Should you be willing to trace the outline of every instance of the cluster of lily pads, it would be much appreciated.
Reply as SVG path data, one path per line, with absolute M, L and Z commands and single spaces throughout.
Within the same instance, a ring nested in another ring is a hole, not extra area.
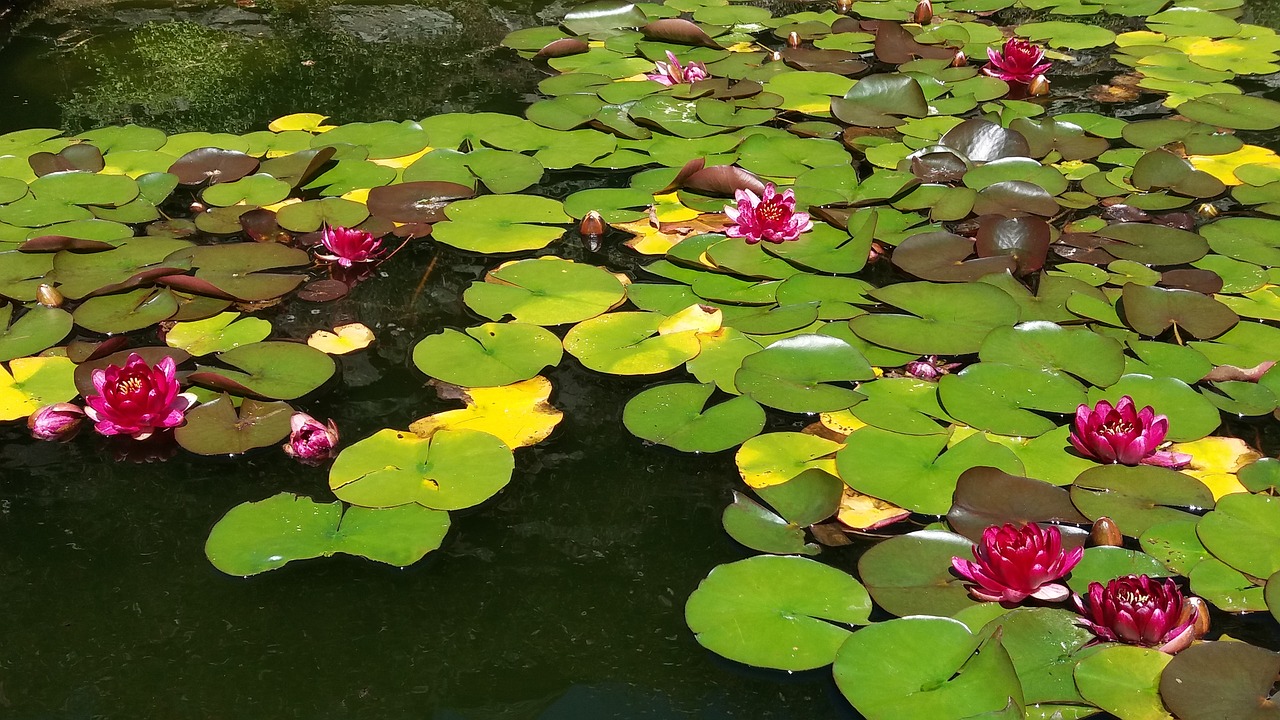
M 38 129 L 0 137 L 0 336 L 0 420 L 29 419 L 37 434 L 60 439 L 82 396 L 100 431 L 128 444 L 170 439 L 195 454 L 241 453 L 279 443 L 302 460 L 327 461 L 334 502 L 283 494 L 236 507 L 213 528 L 205 551 L 220 570 L 245 576 L 338 551 L 407 566 L 441 545 L 453 511 L 485 503 L 512 480 L 515 451 L 547 439 L 561 418 L 543 371 L 566 360 L 605 375 L 662 377 L 626 404 L 622 422 L 638 438 L 686 452 L 734 451 L 744 485 L 722 517 L 727 533 L 759 556 L 715 568 L 689 600 L 685 616 L 703 646 L 737 662 L 789 671 L 831 667 L 840 690 L 865 718 L 1079 718 L 1105 711 L 1123 719 L 1265 717 L 1280 655 L 1241 642 L 1208 639 L 1209 610 L 1280 613 L 1280 464 L 1222 430 L 1223 415 L 1268 419 L 1280 408 L 1280 219 L 1280 155 L 1245 140 L 1280 126 L 1280 103 L 1242 93 L 1232 78 L 1275 70 L 1280 41 L 1272 30 L 1238 22 L 1233 0 L 1016 3 L 1065 15 L 1149 15 L 1128 33 L 1061 19 L 1002 28 L 999 14 L 1015 2 L 858 1 L 784 16 L 725 0 L 595 1 L 571 11 L 559 26 L 515 31 L 504 42 L 549 74 L 525 117 L 483 113 L 331 126 L 319 115 L 292 115 L 245 136 L 115 127 L 73 137 Z M 373 339 L 360 327 L 290 343 L 254 314 L 277 305 L 341 298 L 409 241 L 499 257 L 462 297 L 478 324 L 425 336 L 407 359 L 460 408 L 386 428 L 337 450 L 337 427 L 291 416 L 336 373 L 333 355 L 361 349 Z M 1098 112 L 1047 113 L 1076 65 L 1113 62 L 1120 75 L 1080 95 L 1116 101 L 1116 87 L 1155 94 L 1178 115 L 1130 122 Z M 556 244 L 580 241 L 592 252 L 623 241 L 643 265 L 631 273 L 556 256 Z M 552 198 L 534 191 L 565 171 L 594 173 L 597 186 Z M 873 542 L 852 568 L 838 547 Z

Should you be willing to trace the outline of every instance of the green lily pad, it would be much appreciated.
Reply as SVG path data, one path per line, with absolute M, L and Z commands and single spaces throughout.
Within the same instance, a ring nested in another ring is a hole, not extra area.
M 832 663 L 840 647 L 852 633 L 842 625 L 866 624 L 871 610 L 870 598 L 860 582 L 839 570 L 802 557 L 760 556 L 716 567 L 691 595 L 685 609 L 686 621 L 701 645 L 727 658 L 746 664 L 792 671 L 818 668 Z M 750 627 L 752 632 L 742 633 L 742 627 Z
M 1139 542 L 1145 552 L 1161 561 L 1167 568 L 1178 575 L 1187 576 L 1197 564 L 1212 557 L 1200 541 L 1196 531 L 1198 518 L 1190 520 L 1179 520 L 1151 525 L 1141 535 Z
M 237 369 L 233 370 L 211 366 L 199 366 L 189 379 L 194 383 L 239 394 L 248 393 L 271 399 L 290 400 L 304 396 L 318 388 L 331 378 L 336 369 L 333 359 L 324 353 L 305 344 L 279 341 L 265 341 L 240 346 L 217 355 L 217 361 Z
M 1252 492 L 1259 493 L 1266 493 L 1275 495 L 1280 488 L 1280 459 L 1272 458 L 1262 458 L 1240 469 L 1237 476 L 1241 483 Z
M 792 525 L 778 515 L 741 494 L 734 491 L 734 502 L 727 506 L 722 516 L 722 523 L 727 533 L 737 542 L 759 552 L 781 555 L 817 555 L 821 549 L 815 544 L 805 542 L 804 530 L 800 527 Z
M 589 369 L 611 374 L 626 375 L 654 374 L 670 370 L 697 356 L 700 350 L 698 336 L 694 331 L 688 331 L 660 334 L 659 329 L 666 317 L 660 313 L 638 312 L 624 312 L 604 315 L 576 324 L 564 337 L 564 348 Z
M 880 288 L 869 293 L 873 298 L 913 314 L 868 314 L 853 318 L 849 324 L 856 334 L 874 344 L 921 355 L 928 354 L 954 355 L 978 352 L 988 333 L 996 327 L 1016 325 L 1019 314 L 1018 307 L 1011 297 L 997 288 L 982 284 L 941 285 L 924 282 L 906 282 Z
M 546 367 L 558 365 L 562 356 L 562 348 L 557 337 L 542 327 L 520 323 L 487 323 L 464 331 L 447 329 L 427 337 L 414 347 L 412 356 L 415 366 L 429 376 L 448 383 L 465 387 L 489 387 L 506 385 L 530 379 Z
M 61 251 L 52 258 L 53 279 L 57 282 L 60 292 L 68 298 L 79 299 L 105 288 L 125 281 L 142 271 L 157 268 L 172 267 L 178 273 L 190 265 L 168 257 L 176 251 L 192 247 L 191 243 L 182 240 L 150 237 L 136 237 L 123 242 L 115 249 L 100 253 L 84 254 Z
M 330 197 L 316 200 L 309 200 L 285 206 L 278 211 L 276 218 L 281 227 L 290 231 L 303 233 L 316 231 L 326 226 L 355 227 L 369 217 L 368 208 L 363 204 L 342 198 Z
M 1173 575 L 1158 559 L 1142 552 L 1119 547 L 1101 546 L 1086 549 L 1084 556 L 1070 574 L 1067 583 L 1072 591 L 1082 595 L 1087 594 L 1090 584 L 1095 582 L 1105 585 L 1108 581 L 1128 575 L 1146 575 L 1155 578 Z
M 1025 322 L 1013 327 L 1004 327 L 993 330 L 983 342 L 979 355 L 980 361 L 1002 363 L 1050 371 L 1062 371 L 1072 374 L 1093 385 L 1105 387 L 1117 381 L 1125 371 L 1123 348 L 1117 341 L 1083 329 L 1064 328 L 1056 324 L 1045 322 Z
M 1002 643 L 1009 654 L 1021 682 L 1026 702 L 1081 703 L 1085 702 L 1076 687 L 1073 673 L 1079 659 L 1076 655 L 1085 645 L 1094 641 L 1094 635 L 1078 623 L 1079 615 L 1072 611 L 1054 608 L 1035 607 L 1015 609 L 989 622 L 983 633 L 1000 631 Z
M 1058 423 L 1035 412 L 1071 413 L 1086 399 L 1084 388 L 1075 380 L 1059 372 L 983 362 L 966 367 L 958 374 L 945 376 L 939 380 L 939 394 L 942 405 L 957 420 L 978 428 L 1003 435 L 1034 437 L 1054 429 Z
M 1266 218 L 1242 217 L 1231 217 L 1220 219 L 1203 227 L 1201 233 L 1215 253 L 1237 260 L 1268 267 L 1280 266 L 1280 221 Z
M 1022 474 L 1024 468 L 1013 452 L 978 435 L 971 436 L 947 449 L 947 434 L 910 436 L 866 426 L 848 436 L 845 447 L 836 456 L 840 477 L 855 490 L 887 501 L 916 512 L 944 516 L 950 509 L 958 479 L 966 470 L 978 466 L 994 467 L 1011 474 Z
M 1185 117 L 1214 126 L 1242 130 L 1270 130 L 1280 127 L 1280 103 L 1261 97 L 1220 93 L 1215 93 L 1202 96 L 1178 105 L 1178 112 Z M 1207 16 L 1214 16 L 1210 13 L 1203 13 Z
M 837 382 L 850 382 L 875 378 L 871 367 L 857 350 L 842 340 L 824 335 L 800 335 L 774 343 L 760 352 L 745 357 L 733 381 L 739 391 L 768 406 L 792 412 L 818 412 L 843 409 L 856 403 L 864 397 L 852 389 L 830 384 Z
M 1211 553 L 1229 566 L 1256 578 L 1267 578 L 1280 570 L 1280 498 L 1240 493 L 1226 495 L 1220 498 L 1215 509 L 1200 519 L 1197 531 L 1200 540 Z
M 865 127 L 894 127 L 903 124 L 903 117 L 924 118 L 928 113 L 928 103 L 918 81 L 909 75 L 893 73 L 869 75 L 861 78 L 842 97 L 831 100 L 831 113 L 846 123 Z
M 1202 598 L 1220 610 L 1233 613 L 1256 612 L 1263 612 L 1267 610 L 1264 588 L 1242 573 L 1213 557 L 1209 557 L 1194 566 L 1188 576 L 1192 593 Z
M 1205 256 L 1208 251 L 1206 240 L 1195 233 L 1165 226 L 1147 223 L 1120 223 L 1099 231 L 1097 235 L 1117 242 L 1106 245 L 1104 249 L 1115 257 L 1150 265 L 1174 265 L 1194 262 Z
M 553 225 L 572 222 L 559 201 L 537 196 L 521 195 L 491 195 L 451 203 L 444 212 L 450 220 L 433 225 L 432 236 L 435 240 L 461 249 L 483 253 L 506 253 L 540 249 L 563 235 L 564 229 Z
M 1119 717 L 1135 720 L 1166 720 L 1169 716 L 1163 705 L 1159 692 L 1161 673 L 1173 657 L 1154 649 L 1121 645 L 1103 646 L 1083 658 L 1076 666 L 1074 674 L 1080 694 L 1088 701 Z
M 798 527 L 807 527 L 827 519 L 837 512 L 845 485 L 840 479 L 819 468 L 813 468 L 804 471 L 788 480 L 778 484 L 754 488 L 755 492 L 789 523 Z
M 69 334 L 73 325 L 72 314 L 60 309 L 43 307 L 38 305 L 29 309 L 15 321 L 11 322 L 14 310 L 13 305 L 2 305 L 0 309 L 0 362 L 6 362 L 22 357 L 35 355 L 59 342 Z
M 311 258 L 306 251 L 276 243 L 243 242 L 199 246 L 178 251 L 165 258 L 164 263 L 184 267 L 188 264 L 196 269 L 195 278 L 198 283 L 212 285 L 216 293 L 247 301 L 262 301 L 279 297 L 293 290 L 305 280 L 306 276 L 299 273 L 269 271 L 303 267 L 311 263 Z M 182 289 L 177 280 L 171 278 L 166 281 Z M 204 288 L 198 285 L 190 289 L 197 292 Z
M 1087 470 L 1077 478 L 1071 489 L 1072 500 L 1082 513 L 1094 521 L 1103 516 L 1111 518 L 1125 535 L 1138 537 L 1157 524 L 1196 519 L 1201 511 L 1214 506 L 1213 496 L 1207 487 L 1196 478 L 1166 468 L 1147 466 L 1104 465 Z
M 742 396 L 708 407 L 707 402 L 716 388 L 712 384 L 676 383 L 650 388 L 632 398 L 624 408 L 623 421 L 629 432 L 647 441 L 668 446 L 684 452 L 716 452 L 735 447 L 760 433 L 765 423 L 765 413 L 753 399 Z
M 440 545 L 449 527 L 449 513 L 413 505 L 377 510 L 354 507 L 344 508 L 339 502 L 321 504 L 289 493 L 281 493 L 262 501 L 242 504 L 234 508 L 215 525 L 205 546 L 206 555 L 217 569 L 231 575 L 247 576 L 279 568 L 291 561 L 332 555 L 341 552 L 403 567 L 412 564 Z
M 868 398 L 849 409 L 863 423 L 889 431 L 910 435 L 923 435 L 944 433 L 947 429 L 939 421 L 949 424 L 952 420 L 941 407 L 938 401 L 937 384 L 908 377 L 898 378 L 881 378 L 861 384 L 858 391 Z
M 912 617 L 885 621 L 860 630 L 841 647 L 833 669 L 837 686 L 854 707 L 868 720 L 958 720 L 981 717 L 1023 717 L 1023 691 L 1014 665 L 998 634 L 975 635 L 959 620 L 937 617 Z M 999 713 L 1012 705 L 1013 715 Z
M 425 439 L 408 432 L 384 429 L 340 451 L 329 471 L 329 485 L 340 500 L 364 507 L 391 507 L 412 503 L 441 510 L 456 510 L 474 506 L 487 500 L 509 483 L 514 465 L 513 451 L 502 440 L 488 433 L 469 429 L 441 429 Z
M 200 455 L 221 455 L 242 454 L 254 448 L 271 446 L 290 434 L 290 420 L 293 410 L 286 402 L 265 403 L 246 398 L 241 402 L 238 413 L 230 396 L 224 393 L 221 397 L 199 405 L 186 414 L 186 422 L 175 431 L 175 438 L 183 448 Z
M 77 307 L 73 314 L 75 324 L 90 331 L 106 334 L 126 333 L 155 325 L 172 317 L 178 310 L 177 298 L 168 289 L 140 288 L 130 292 L 90 298 Z
M 464 301 L 471 309 L 492 320 L 498 320 L 509 314 L 518 322 L 541 325 L 554 325 L 579 322 L 600 315 L 621 302 L 625 293 L 622 283 L 606 269 L 551 257 L 523 260 L 502 266 L 487 273 L 484 282 L 472 283 L 463 294 Z
M 165 335 L 165 341 L 168 346 L 184 349 L 193 356 L 200 356 L 228 351 L 237 347 L 261 341 L 270 335 L 272 329 L 270 321 L 252 317 L 240 318 L 239 312 L 223 312 L 207 319 L 176 323 Z

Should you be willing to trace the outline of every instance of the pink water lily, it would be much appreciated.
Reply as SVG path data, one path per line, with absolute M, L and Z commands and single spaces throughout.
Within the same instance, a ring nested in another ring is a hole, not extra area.
M 1145 575 L 1129 575 L 1109 581 L 1105 587 L 1096 581 L 1089 584 L 1087 599 L 1075 594 L 1073 601 L 1082 616 L 1080 622 L 1103 640 L 1156 648 L 1171 655 L 1186 648 L 1194 638 L 1198 610 L 1182 594 L 1172 580 L 1167 579 L 1161 583 Z
M 289 440 L 282 447 L 286 454 L 308 465 L 317 465 L 336 456 L 339 439 L 338 429 L 331 419 L 327 424 L 322 424 L 307 413 L 297 412 L 290 417 L 291 432 Z
M 78 406 L 70 403 L 57 403 L 50 405 L 44 406 L 30 416 L 28 420 L 28 426 L 32 436 L 37 439 L 48 441 L 64 441 L 69 440 L 77 434 L 85 417 L 85 411 Z
M 1064 552 L 1059 530 L 1052 526 L 1042 528 L 1034 522 L 1019 528 L 1012 524 L 1006 524 L 1001 527 L 991 526 L 984 530 L 981 542 L 973 547 L 974 561 L 954 556 L 951 563 L 957 573 L 974 584 L 969 588 L 970 594 L 978 600 L 990 602 L 1017 603 L 1029 597 L 1049 602 L 1063 601 L 1071 594 L 1065 586 L 1055 582 L 1068 574 L 1083 557 L 1083 547 Z
M 138 353 L 130 353 L 124 366 L 110 365 L 92 372 L 92 381 L 97 394 L 87 396 L 85 412 L 95 423 L 94 430 L 103 435 L 127 435 L 139 440 L 147 438 L 157 431 L 178 426 L 184 422 L 186 412 L 196 401 L 195 395 L 179 392 L 180 386 L 176 379 L 176 366 L 172 357 L 165 357 L 152 368 Z
M 700 62 L 693 62 L 686 66 L 681 65 L 677 57 L 672 52 L 666 51 L 668 62 L 655 62 L 656 71 L 645 76 L 648 79 L 669 87 L 677 84 L 692 83 L 707 79 L 710 76 L 704 64 Z
M 1020 38 L 1008 38 L 1000 52 L 988 47 L 989 64 L 982 69 L 985 74 L 1012 83 L 1028 85 L 1038 76 L 1050 69 L 1052 62 L 1044 62 L 1044 49 Z
M 1133 466 L 1143 464 L 1174 468 L 1184 467 L 1193 459 L 1190 455 L 1160 450 L 1168 431 L 1168 420 L 1166 416 L 1156 414 L 1151 406 L 1146 406 L 1138 411 L 1132 397 L 1125 395 L 1113 407 L 1107 400 L 1101 400 L 1092 408 L 1086 404 L 1079 405 L 1069 440 L 1073 447 L 1084 456 L 1105 463 L 1115 463 Z
M 359 264 L 374 262 L 381 259 L 382 242 L 370 233 L 356 229 L 337 226 L 331 226 L 324 229 L 321 236 L 321 243 L 328 252 L 324 253 L 317 251 L 316 256 L 321 259 L 336 263 L 340 266 L 346 268 Z
M 736 206 L 725 206 L 724 213 L 734 224 L 725 229 L 725 234 L 732 238 L 743 238 L 751 245 L 763 240 L 773 243 L 797 240 L 800 234 L 814 228 L 808 213 L 796 211 L 794 192 L 790 189 L 779 195 L 774 183 L 767 183 L 764 189 L 762 199 L 746 188 L 735 191 Z

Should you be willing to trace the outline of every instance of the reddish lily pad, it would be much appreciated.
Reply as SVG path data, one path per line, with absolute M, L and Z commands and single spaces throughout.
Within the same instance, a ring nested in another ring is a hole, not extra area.
M 1242 642 L 1217 641 L 1194 645 L 1173 657 L 1160 677 L 1160 694 L 1165 704 L 1183 720 L 1212 720 L 1229 717 L 1251 720 L 1275 720 L 1280 717 L 1280 707 L 1275 700 L 1274 681 L 1280 671 L 1280 655 Z

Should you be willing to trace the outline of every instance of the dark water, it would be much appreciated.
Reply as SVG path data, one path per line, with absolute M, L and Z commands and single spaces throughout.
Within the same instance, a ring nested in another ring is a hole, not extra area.
M 180 454 L 167 462 L 112 461 L 113 448 L 90 436 L 65 447 L 32 443 L 19 428 L 0 428 L 0 718 L 23 720 L 118 718 L 622 719 L 719 718 L 835 719 L 853 717 L 824 671 L 790 676 L 734 666 L 701 649 L 683 623 L 683 601 L 713 566 L 749 555 L 722 531 L 719 518 L 738 480 L 730 453 L 701 458 L 644 446 L 621 427 L 621 406 L 654 379 L 603 378 L 583 370 L 568 356 L 550 375 L 565 420 L 551 440 L 519 452 L 513 484 L 489 504 L 458 515 L 443 548 L 404 571 L 345 557 L 303 562 L 249 580 L 222 576 L 202 556 L 207 531 L 230 507 L 286 490 L 328 500 L 325 470 L 300 467 L 273 450 L 218 461 Z M 77 130 L 132 121 L 174 131 L 250 131 L 285 113 L 317 110 L 339 122 L 420 117 L 450 111 L 520 111 L 542 76 L 497 45 L 509 29 L 553 22 L 565 8 L 537 1 L 336 4 L 263 2 L 244 10 L 229 2 L 53 2 L 30 10 L 0 54 L 0 132 L 40 126 Z M 340 359 L 341 377 L 304 408 L 318 416 L 336 418 L 348 442 L 445 408 L 407 359 L 414 342 L 442 328 L 475 324 L 459 297 L 493 262 L 419 244 L 404 251 L 347 299 L 325 306 L 291 305 L 272 316 L 278 335 L 298 337 L 355 318 L 374 328 L 379 340 L 368 352 Z M 1260 617 L 1222 628 L 1277 648 L 1274 624 Z M 556 250 L 575 259 L 624 269 L 634 261 L 620 252 L 596 258 L 573 246 Z M 856 551 L 826 552 L 825 561 L 852 570 Z

